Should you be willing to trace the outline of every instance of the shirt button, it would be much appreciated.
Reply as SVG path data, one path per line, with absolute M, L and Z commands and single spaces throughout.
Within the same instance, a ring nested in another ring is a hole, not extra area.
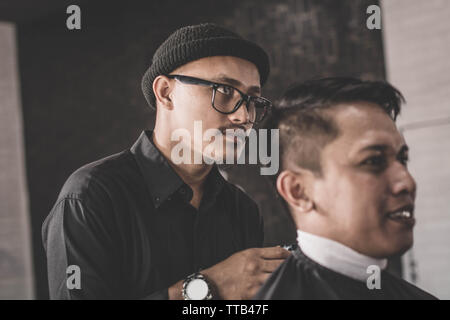
M 180 192 L 180 194 L 184 195 L 186 192 L 186 190 L 185 189 L 181 189 Z
M 157 196 L 155 199 L 156 202 L 159 202 L 160 200 L 159 196 L 158 198 Z

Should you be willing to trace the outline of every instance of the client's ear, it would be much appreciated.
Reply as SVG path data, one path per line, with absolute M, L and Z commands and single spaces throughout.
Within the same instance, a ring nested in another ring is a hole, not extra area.
M 308 173 L 306 170 L 300 170 L 300 172 L 294 172 L 290 170 L 283 170 L 279 175 L 277 179 L 277 190 L 279 193 L 287 203 L 301 213 L 308 213 L 314 208 L 314 204 L 312 200 L 308 196 L 306 193 L 306 185 Z

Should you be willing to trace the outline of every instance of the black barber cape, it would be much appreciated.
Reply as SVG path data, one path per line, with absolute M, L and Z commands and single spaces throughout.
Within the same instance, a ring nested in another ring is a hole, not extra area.
M 306 256 L 298 247 L 282 264 L 271 276 L 256 295 L 254 299 L 267 300 L 314 300 L 318 299 L 329 300 L 351 299 L 352 300 L 361 299 L 365 300 L 378 299 L 384 300 L 393 299 L 423 299 L 428 300 L 436 298 L 402 279 L 396 277 L 385 271 L 381 271 L 381 289 L 368 289 L 365 282 L 355 280 L 346 276 L 333 271 L 320 265 Z

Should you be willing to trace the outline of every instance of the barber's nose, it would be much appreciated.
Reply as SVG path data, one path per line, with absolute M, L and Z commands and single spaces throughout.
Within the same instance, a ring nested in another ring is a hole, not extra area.
M 395 171 L 394 177 L 392 183 L 392 193 L 395 195 L 408 194 L 415 198 L 416 190 L 417 186 L 415 180 L 410 173 L 408 169 L 404 166 L 399 164 Z
M 245 100 L 241 105 L 238 110 L 237 110 L 233 113 L 228 115 L 231 122 L 235 123 L 244 124 L 248 123 L 249 121 L 249 114 L 247 110 L 246 104 Z

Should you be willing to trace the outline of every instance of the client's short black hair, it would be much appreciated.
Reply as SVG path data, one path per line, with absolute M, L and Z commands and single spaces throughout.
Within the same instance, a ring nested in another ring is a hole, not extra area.
M 385 81 L 365 81 L 354 78 L 341 77 L 312 80 L 290 87 L 276 104 L 269 118 L 266 122 L 265 127 L 279 129 L 280 147 L 279 145 L 280 170 L 286 169 L 286 164 L 290 161 L 294 161 L 300 167 L 311 170 L 317 175 L 321 176 L 321 149 L 339 136 L 339 130 L 330 114 L 325 111 L 340 103 L 363 102 L 370 102 L 375 104 L 383 110 L 395 121 L 401 109 L 401 104 L 405 101 L 401 92 Z

